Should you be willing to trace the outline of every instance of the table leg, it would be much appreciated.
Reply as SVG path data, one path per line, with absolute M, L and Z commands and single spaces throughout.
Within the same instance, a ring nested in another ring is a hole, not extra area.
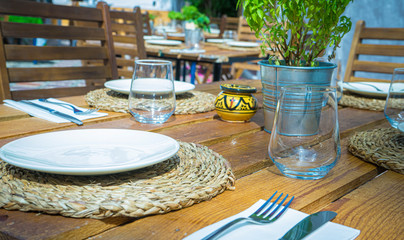
M 213 81 L 219 81 L 221 80 L 222 68 L 222 64 L 220 63 L 214 63 L 213 66 Z
M 190 73 L 191 81 L 189 81 L 193 84 L 195 84 L 195 80 L 196 68 L 196 62 L 191 62 L 191 68 Z
M 176 64 L 175 69 L 176 71 L 175 76 L 175 80 L 180 80 L 181 72 L 181 60 L 177 59 L 176 60 Z

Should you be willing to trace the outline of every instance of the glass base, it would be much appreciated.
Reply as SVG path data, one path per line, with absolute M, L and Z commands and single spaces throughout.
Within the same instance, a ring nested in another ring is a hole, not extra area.
M 282 174 L 288 177 L 297 179 L 308 180 L 313 180 L 320 179 L 326 176 L 330 170 L 334 167 L 337 161 L 334 161 L 333 163 L 329 165 L 316 168 L 307 169 L 303 170 L 296 170 L 288 168 L 287 168 L 283 165 L 276 162 L 275 163 L 275 164 Z
M 141 123 L 154 124 L 160 124 L 165 122 L 169 119 L 172 114 L 169 114 L 156 116 L 152 118 L 145 117 L 138 114 L 133 114 L 132 112 L 132 114 L 137 121 Z

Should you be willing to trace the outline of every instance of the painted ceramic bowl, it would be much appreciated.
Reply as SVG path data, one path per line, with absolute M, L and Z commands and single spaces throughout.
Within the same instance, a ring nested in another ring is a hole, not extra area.
M 215 103 L 216 110 L 221 119 L 225 121 L 234 122 L 242 122 L 249 121 L 254 114 L 256 113 L 258 104 L 257 103 L 257 99 L 251 94 L 256 92 L 256 88 L 245 85 L 229 84 L 222 84 L 220 88 L 221 88 L 222 92 L 217 96 Z

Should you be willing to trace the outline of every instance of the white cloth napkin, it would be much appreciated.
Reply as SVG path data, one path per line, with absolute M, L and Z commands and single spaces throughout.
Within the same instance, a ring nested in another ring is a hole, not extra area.
M 188 53 L 192 54 L 203 53 L 207 52 L 203 49 L 170 49 L 170 52 L 177 53 Z
M 45 110 L 40 109 L 33 106 L 16 101 L 12 100 L 4 100 L 4 105 L 23 111 L 27 113 L 32 116 L 44 119 L 52 122 L 59 123 L 65 123 L 70 121 L 60 117 L 54 115 Z M 39 104 L 46 107 L 51 108 L 57 111 L 67 114 L 76 118 L 82 120 L 101 117 L 109 115 L 106 113 L 94 112 L 90 114 L 80 115 L 74 114 L 73 110 L 57 105 L 51 103 L 41 102 L 37 100 L 28 100 L 34 103 Z M 48 99 L 55 102 L 64 102 L 59 100 L 52 98 Z M 85 108 L 77 107 L 79 109 L 84 111 L 88 109 Z
M 253 240 L 255 239 L 260 240 L 264 239 L 267 240 L 276 240 L 280 238 L 296 224 L 308 215 L 302 212 L 289 208 L 278 220 L 272 223 L 263 225 L 249 224 L 244 224 L 240 223 L 233 228 L 233 231 L 228 232 L 219 239 L 224 240 L 246 240 L 244 239 Z M 361 231 L 332 222 L 328 222 L 304 238 L 304 240 L 321 240 L 325 239 L 330 240 L 348 240 L 355 239 L 360 233 Z M 220 227 L 233 220 L 240 217 L 246 217 L 250 215 L 260 207 L 265 202 L 264 200 L 260 200 L 246 210 L 238 214 L 201 229 L 187 237 L 183 240 L 198 240 L 206 236 Z

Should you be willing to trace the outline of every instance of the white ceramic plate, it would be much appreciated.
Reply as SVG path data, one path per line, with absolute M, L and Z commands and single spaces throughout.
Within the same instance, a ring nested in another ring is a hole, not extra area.
M 54 132 L 25 137 L 6 144 L 0 150 L 0 158 L 10 164 L 27 169 L 44 172 L 60 174 L 77 175 L 95 175 L 108 174 L 127 171 L 141 168 L 161 162 L 171 157 L 179 150 L 179 146 L 178 142 L 171 138 L 157 133 L 133 130 L 117 129 L 86 129 L 84 130 L 74 130 Z
M 125 94 L 130 94 L 131 79 L 121 79 L 119 80 L 115 80 L 107 81 L 104 85 L 105 87 L 115 91 L 118 92 Z M 190 83 L 179 81 L 174 81 L 175 94 L 179 94 L 184 93 L 193 90 L 196 86 Z M 154 86 L 158 85 L 157 82 L 162 80 L 157 79 L 153 80 L 147 79 L 149 80 L 145 80 L 145 85 L 153 87 Z M 151 90 L 155 91 L 155 88 Z
M 144 40 L 163 40 L 164 38 L 163 36 L 151 35 L 145 35 L 144 38 Z
M 148 43 L 156 45 L 161 45 L 174 46 L 179 45 L 183 42 L 175 40 L 147 40 L 147 44 Z
M 237 41 L 231 41 L 226 43 L 230 46 L 237 47 L 257 47 L 260 45 L 257 43 L 253 42 Z
M 168 36 L 177 37 L 185 37 L 185 33 L 169 33 Z
M 389 89 L 390 83 L 378 82 L 344 82 L 342 87 L 346 90 L 362 95 L 374 97 L 386 97 L 388 93 Z M 404 90 L 404 86 L 403 84 L 403 88 Z
M 230 40 L 226 39 L 208 39 L 205 41 L 212 43 L 224 43 Z
M 156 30 L 163 30 L 167 33 L 173 33 L 177 32 L 176 28 L 164 26 L 158 26 L 157 25 Z

